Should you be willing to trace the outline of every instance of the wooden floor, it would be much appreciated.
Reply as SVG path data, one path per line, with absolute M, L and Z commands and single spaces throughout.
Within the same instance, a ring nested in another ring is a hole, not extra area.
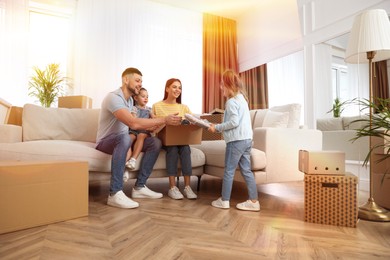
M 90 179 L 89 216 L 49 225 L 0 235 L 0 259 L 157 259 L 337 259 L 390 259 L 390 222 L 380 223 L 360 220 L 356 229 L 303 222 L 304 210 L 304 188 L 302 182 L 263 185 L 259 186 L 261 207 L 261 212 L 246 212 L 235 209 L 234 205 L 247 199 L 245 184 L 234 183 L 230 210 L 224 210 L 211 207 L 210 202 L 220 196 L 221 180 L 216 178 L 203 176 L 198 200 L 188 200 L 174 201 L 166 196 L 168 186 L 167 179 L 150 179 L 147 184 L 150 188 L 164 193 L 164 198 L 156 200 L 146 199 L 139 199 L 140 208 L 127 210 L 110 207 L 106 205 L 109 181 L 107 176 L 94 176 Z M 125 184 L 125 193 L 129 194 L 134 181 Z M 367 193 L 360 193 L 359 200 L 364 203 L 367 198 Z M 195 177 L 192 186 L 197 186 Z

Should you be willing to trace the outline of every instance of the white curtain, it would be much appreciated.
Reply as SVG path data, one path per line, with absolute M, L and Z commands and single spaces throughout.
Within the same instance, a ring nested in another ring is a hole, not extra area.
M 330 45 L 326 44 L 316 44 L 315 47 L 315 57 L 314 78 L 316 102 L 314 104 L 314 112 L 315 118 L 332 117 L 332 113 L 327 113 L 332 107 L 333 102 L 332 85 L 332 76 L 331 72 L 332 66 L 332 49 Z
M 143 74 L 143 86 L 149 91 L 149 105 L 161 100 L 164 95 L 165 82 L 170 78 L 180 78 L 183 86 L 182 103 L 187 104 L 194 113 L 201 113 L 202 103 L 202 14 L 145 0 L 118 0 L 114 1 L 100 0 L 78 0 L 75 23 L 74 60 L 74 69 L 71 76 L 74 81 L 74 94 L 82 94 L 93 98 L 93 107 L 100 107 L 102 100 L 107 93 L 121 86 L 121 73 L 128 67 L 137 67 Z
M 13 105 L 17 106 L 21 106 L 30 101 L 28 94 L 28 51 L 27 53 L 28 45 L 28 0 L 0 0 L 0 97 L 4 99 Z
M 301 104 L 301 124 L 303 123 L 304 113 L 304 78 L 303 55 L 303 51 L 300 51 L 268 63 L 267 64 L 268 95 L 269 103 L 269 107 L 270 107 L 292 103 L 297 103 Z

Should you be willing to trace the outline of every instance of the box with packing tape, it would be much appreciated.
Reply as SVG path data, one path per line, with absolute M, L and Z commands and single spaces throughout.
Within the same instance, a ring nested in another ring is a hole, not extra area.
M 345 174 L 345 153 L 340 151 L 315 151 L 299 150 L 299 171 L 303 172 L 307 174 L 322 174 L 341 175 Z

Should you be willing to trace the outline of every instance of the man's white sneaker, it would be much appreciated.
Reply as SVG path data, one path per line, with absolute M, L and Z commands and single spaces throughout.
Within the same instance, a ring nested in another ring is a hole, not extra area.
M 139 207 L 139 203 L 134 201 L 126 196 L 123 192 L 122 190 L 113 195 L 109 195 L 107 202 L 107 204 L 114 207 L 123 208 L 135 208 Z
M 196 199 L 197 197 L 197 196 L 193 191 L 190 186 L 186 186 L 184 189 L 184 195 L 185 195 L 187 199 Z
M 126 162 L 126 167 L 130 169 L 130 170 L 134 170 L 135 169 L 136 161 L 138 161 L 134 158 L 129 158 L 131 159 Z
M 129 180 L 129 175 L 127 171 L 125 171 L 123 175 L 123 181 L 126 182 Z
M 230 202 L 228 201 L 223 201 L 222 198 L 219 198 L 211 203 L 212 205 L 213 206 L 217 208 L 228 209 L 230 208 Z
M 260 205 L 259 201 L 253 202 L 251 200 L 247 200 L 247 201 L 240 203 L 237 204 L 236 207 L 241 210 L 252 211 L 260 211 Z
M 168 194 L 168 196 L 172 198 L 173 199 L 179 200 L 184 198 L 183 194 L 180 191 L 175 185 L 174 187 L 169 189 Z
M 132 190 L 132 198 L 149 198 L 156 199 L 164 197 L 162 193 L 155 192 L 146 187 L 146 185 L 138 190 L 134 188 Z

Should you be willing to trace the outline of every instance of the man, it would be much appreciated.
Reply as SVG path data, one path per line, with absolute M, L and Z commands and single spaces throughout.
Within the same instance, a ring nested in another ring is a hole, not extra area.
M 123 192 L 123 174 L 125 170 L 126 156 L 128 151 L 132 144 L 132 141 L 128 133 L 129 128 L 136 130 L 153 130 L 165 124 L 172 125 L 179 125 L 181 121 L 180 117 L 176 115 L 170 115 L 164 118 L 144 119 L 146 118 L 135 118 L 131 112 L 133 105 L 133 95 L 137 95 L 142 85 L 142 74 L 137 68 L 127 68 L 122 74 L 122 86 L 105 97 L 102 103 L 99 120 L 96 149 L 108 154 L 112 154 L 110 189 L 107 204 L 111 206 L 122 208 L 137 208 L 139 204 L 126 196 Z M 161 198 L 163 195 L 147 188 L 145 184 L 152 171 L 159 154 L 161 147 L 161 141 L 154 137 L 149 137 L 145 139 L 142 151 L 144 155 L 142 159 L 136 183 L 132 190 L 132 198 Z

